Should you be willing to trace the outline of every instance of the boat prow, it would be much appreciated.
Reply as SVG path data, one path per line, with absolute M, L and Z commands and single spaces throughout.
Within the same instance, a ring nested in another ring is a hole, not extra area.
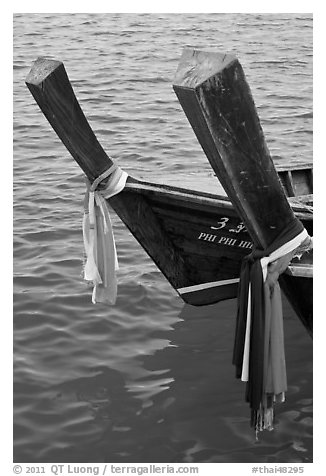
M 176 76 L 180 84 L 173 85 L 196 134 L 215 172 L 227 193 L 228 197 L 144 181 L 129 176 L 123 191 L 107 200 L 114 210 L 184 301 L 193 305 L 204 305 L 236 297 L 241 263 L 256 242 L 267 246 L 293 214 L 300 220 L 311 235 L 313 220 L 311 204 L 299 199 L 291 200 L 291 195 L 310 195 L 312 191 L 311 164 L 281 165 L 278 174 L 269 155 L 243 72 L 236 59 L 220 55 L 216 58 L 187 51 L 186 64 L 182 63 Z M 62 62 L 40 57 L 34 64 L 26 80 L 26 84 L 49 122 L 91 183 L 112 166 L 113 161 L 102 148 L 90 126 L 76 98 Z M 291 265 L 282 279 L 283 288 L 308 331 L 312 333 L 312 296 L 310 285 L 305 285 L 305 303 L 301 303 L 295 284 L 300 280 L 311 283 L 311 277 L 294 274 L 297 267 Z M 227 77 L 230 82 L 228 90 L 233 92 L 231 101 L 219 101 L 219 75 Z M 257 168 L 252 159 L 246 164 L 247 157 L 261 157 L 263 165 Z M 223 121 L 219 123 L 216 118 L 220 117 L 216 104 L 223 104 Z M 227 110 L 228 124 L 234 124 L 232 131 L 225 126 L 225 114 Z M 266 215 L 266 208 L 256 206 L 263 201 L 269 207 Z M 241 121 L 232 117 L 232 110 L 236 110 Z M 230 155 L 236 159 L 230 169 Z M 224 150 L 217 151 L 217 142 Z M 241 143 L 248 135 L 249 141 Z M 191 73 L 191 65 L 197 64 Z M 206 102 L 203 107 L 199 99 Z M 254 150 L 249 149 L 255 143 Z M 246 127 L 240 125 L 245 121 Z

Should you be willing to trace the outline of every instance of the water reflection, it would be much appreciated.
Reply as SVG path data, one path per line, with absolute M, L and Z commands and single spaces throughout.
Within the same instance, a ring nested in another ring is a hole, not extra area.
M 249 426 L 249 409 L 244 400 L 244 385 L 234 378 L 234 369 L 231 365 L 236 306 L 235 300 L 204 307 L 178 306 L 169 301 L 170 314 L 164 318 L 166 303 L 162 300 L 162 308 L 150 324 L 150 316 L 136 318 L 131 314 L 133 326 L 120 318 L 112 311 L 112 315 L 92 317 L 92 323 L 77 319 L 66 328 L 64 333 L 58 329 L 37 328 L 48 336 L 46 342 L 57 342 L 48 349 L 41 345 L 45 338 L 35 341 L 35 332 L 23 333 L 34 338 L 30 353 L 38 372 L 17 374 L 15 390 L 15 462 L 163 462 L 312 462 L 312 341 L 288 305 L 285 306 L 285 328 L 288 387 L 286 403 L 278 406 L 275 431 L 263 434 L 257 444 L 253 430 Z M 58 354 L 58 332 L 61 336 L 60 345 L 62 354 Z M 148 290 L 147 299 L 153 300 L 152 292 Z M 79 337 L 86 335 L 86 323 L 89 340 Z M 38 361 L 42 352 L 42 366 Z M 52 371 L 51 379 L 47 374 Z M 153 308 L 147 304 L 146 309 Z
M 160 336 L 170 341 L 170 345 L 143 360 L 144 367 L 151 372 L 161 372 L 170 382 L 163 390 L 151 397 L 151 405 L 143 411 L 143 415 L 149 423 L 148 446 L 144 461 L 160 460 L 167 461 L 210 462 L 249 462 L 262 461 L 277 462 L 312 461 L 311 356 L 311 341 L 287 302 L 285 302 L 285 327 L 289 388 L 287 402 L 278 408 L 275 432 L 262 434 L 257 444 L 253 431 L 249 426 L 249 411 L 244 399 L 244 385 L 234 378 L 234 370 L 231 364 L 236 306 L 236 301 L 229 301 L 215 305 L 198 308 L 185 305 L 180 314 L 180 319 L 170 331 L 159 332 Z M 160 438 L 156 440 L 152 438 L 155 425 Z M 298 354 L 298 346 L 302 352 Z M 298 366 L 298 359 L 302 361 Z M 299 367 L 302 371 L 299 376 Z

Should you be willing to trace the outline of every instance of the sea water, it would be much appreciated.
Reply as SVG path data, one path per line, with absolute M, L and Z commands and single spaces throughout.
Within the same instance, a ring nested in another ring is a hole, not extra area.
M 185 305 L 118 218 L 112 215 L 120 264 L 118 299 L 114 307 L 91 304 L 91 288 L 82 280 L 83 250 L 81 227 L 84 187 L 83 175 L 41 113 L 24 83 L 33 61 L 42 55 L 63 61 L 81 105 L 104 149 L 132 176 L 220 192 L 220 187 L 170 86 L 184 46 L 213 48 L 236 55 L 240 60 L 251 88 L 271 154 L 281 160 L 312 160 L 312 17 L 308 14 L 45 14 L 15 14 L 14 23 L 14 462 L 179 462 L 312 462 L 312 342 L 289 306 L 285 301 L 285 331 L 288 385 L 286 402 L 277 407 L 275 430 L 261 434 L 258 443 L 249 424 L 249 409 L 244 400 L 244 385 L 233 377 L 232 354 L 236 305 L 234 300 L 198 308 Z

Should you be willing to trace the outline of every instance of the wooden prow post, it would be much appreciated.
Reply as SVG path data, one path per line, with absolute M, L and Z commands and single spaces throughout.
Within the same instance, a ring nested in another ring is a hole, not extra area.
M 45 58 L 38 58 L 35 62 L 31 70 L 26 79 L 26 84 L 42 111 L 59 137 L 91 182 L 111 166 L 113 162 L 107 155 L 98 141 L 82 111 L 73 90 L 62 62 L 57 61 Z
M 114 163 L 105 152 L 99 143 L 86 118 L 77 100 L 62 62 L 44 58 L 39 58 L 35 62 L 26 79 L 26 84 L 40 108 L 59 137 L 91 182 L 110 167 Z M 108 200 L 114 210 L 172 285 L 176 290 L 184 285 L 185 277 L 195 273 L 195 270 L 189 269 L 187 264 L 169 238 L 155 214 L 147 202 L 146 198 L 140 194 L 134 194 L 126 188 Z M 141 187 L 142 182 L 129 176 L 126 183 L 136 183 Z
M 187 47 L 183 53 L 176 74 L 173 86 L 182 107 L 212 167 L 230 199 L 244 222 L 254 242 L 264 248 L 268 247 L 293 218 L 293 213 L 288 203 L 267 147 L 251 93 L 242 68 L 237 59 L 231 55 L 194 50 Z
M 176 74 L 173 87 L 181 105 L 215 173 L 244 223 L 255 244 L 265 249 L 275 240 L 295 217 L 283 191 L 282 186 L 267 147 L 252 96 L 240 63 L 234 56 L 186 48 L 183 53 Z M 301 281 L 285 274 L 279 277 L 282 288 L 310 335 L 312 331 L 312 279 L 308 286 Z

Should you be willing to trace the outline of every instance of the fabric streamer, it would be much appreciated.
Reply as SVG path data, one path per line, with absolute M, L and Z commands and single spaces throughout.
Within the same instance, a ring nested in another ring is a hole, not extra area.
M 114 164 L 102 174 L 91 184 L 87 183 L 87 189 L 84 202 L 83 235 L 86 260 L 84 267 L 84 279 L 88 281 L 92 281 L 94 285 L 92 297 L 92 303 L 100 302 L 110 304 L 115 304 L 117 293 L 117 285 L 116 272 L 118 268 L 118 261 L 112 226 L 108 206 L 106 200 L 122 191 L 125 186 L 128 174 Z M 105 189 L 97 190 L 98 185 L 109 176 Z
M 287 267 L 294 256 L 300 256 L 306 251 L 312 248 L 312 240 L 300 221 L 295 218 L 272 244 L 265 250 L 255 248 L 243 261 L 240 274 L 240 283 L 238 297 L 238 306 L 233 358 L 233 363 L 236 368 L 236 376 L 246 383 L 246 401 L 250 403 L 251 413 L 251 425 L 256 429 L 256 434 L 265 429 L 272 430 L 274 417 L 274 402 L 284 402 L 287 384 L 284 345 L 282 304 L 280 287 L 277 278 Z

